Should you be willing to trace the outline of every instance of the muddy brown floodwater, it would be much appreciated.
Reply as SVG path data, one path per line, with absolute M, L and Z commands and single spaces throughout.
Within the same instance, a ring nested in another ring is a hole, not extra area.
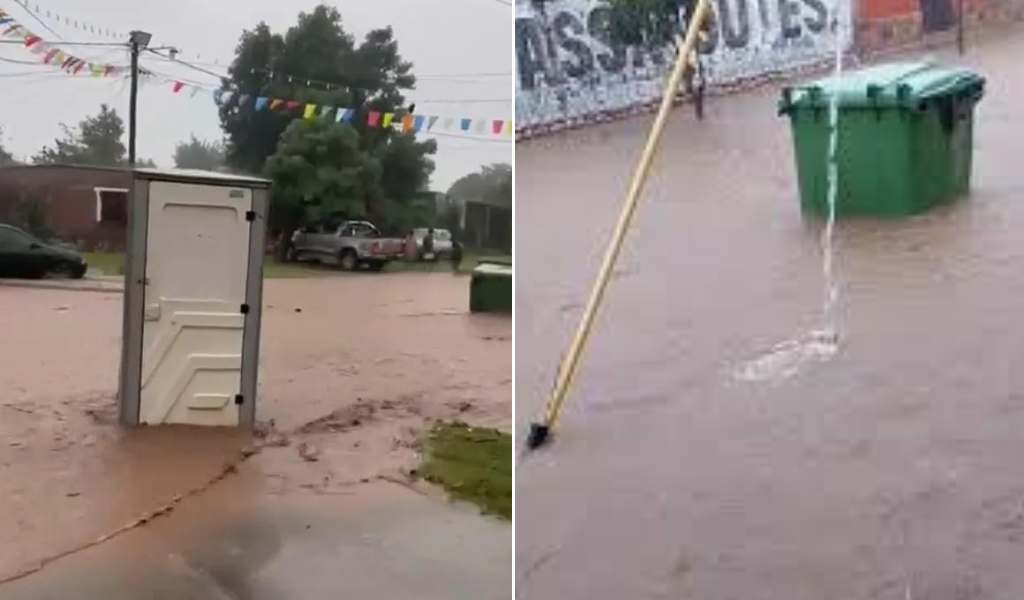
M 837 356 L 786 380 L 741 382 L 732 375 L 740 364 L 821 325 L 820 223 L 805 223 L 800 216 L 788 123 L 775 115 L 778 87 L 710 100 L 703 123 L 684 108 L 671 116 L 659 158 L 553 444 L 520 462 L 517 477 L 517 595 L 523 599 L 673 598 L 789 600 L 834 598 L 927 599 L 1017 598 L 1024 594 L 1024 482 L 1019 473 L 1024 447 L 1024 221 L 1024 117 L 1019 100 L 1024 94 L 1024 31 L 1018 29 L 972 44 L 963 61 L 989 77 L 988 92 L 976 115 L 974 190 L 970 199 L 920 217 L 887 222 L 841 221 L 837 233 L 843 339 Z M 538 417 L 597 267 L 651 119 L 644 116 L 517 145 L 517 426 Z M 951 63 L 959 60 L 945 49 L 937 54 Z
M 341 496 L 362 485 L 390 485 L 379 478 L 398 480 L 417 463 L 417 440 L 434 419 L 459 419 L 472 424 L 511 429 L 512 343 L 510 317 L 468 314 L 468 278 L 444 273 L 406 273 L 268 280 L 265 285 L 258 419 L 275 430 L 257 443 L 265 447 L 245 464 L 262 495 L 278 499 Z M 121 294 L 7 287 L 0 289 L 0 449 L 0 581 L 52 555 L 90 542 L 209 483 L 253 441 L 247 434 L 230 430 L 175 427 L 122 430 L 116 423 L 115 393 L 118 368 L 122 301 Z M 204 511 L 214 522 L 236 513 L 241 492 L 205 499 Z M 482 533 L 510 546 L 511 534 L 487 530 Z M 341 507 L 336 514 L 358 521 L 358 510 Z M 138 587 L 139 598 L 151 592 Z

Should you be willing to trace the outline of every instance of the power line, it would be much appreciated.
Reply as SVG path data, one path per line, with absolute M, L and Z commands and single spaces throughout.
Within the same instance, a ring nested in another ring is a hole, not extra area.
M 441 136 L 470 141 L 486 142 L 493 143 L 507 143 L 514 144 L 514 140 L 501 139 L 467 136 L 447 133 L 432 130 L 423 133 L 423 135 L 427 137 L 432 136 Z
M 170 57 L 161 53 L 154 49 L 147 49 L 146 50 L 151 53 L 166 59 L 172 62 L 181 64 L 198 72 L 200 72 L 210 76 L 216 77 L 218 80 L 226 78 L 225 75 L 218 74 L 185 61 Z
M 129 44 L 114 42 L 93 42 L 71 41 L 62 40 L 58 42 L 47 42 L 53 46 L 77 46 L 81 47 L 86 46 L 109 47 L 123 47 L 127 48 Z M 0 40 L 0 44 L 13 45 L 24 45 L 24 41 L 14 40 Z
M 46 23 L 32 10 L 27 5 L 27 3 L 22 0 L 14 0 L 14 2 L 20 6 L 36 21 L 48 31 L 61 40 L 65 39 L 58 32 L 53 29 Z

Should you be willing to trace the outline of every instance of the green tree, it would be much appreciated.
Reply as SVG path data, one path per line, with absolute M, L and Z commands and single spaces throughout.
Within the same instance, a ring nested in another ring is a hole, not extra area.
M 278 150 L 267 162 L 265 172 L 274 182 L 270 227 L 275 230 L 289 231 L 301 222 L 310 206 L 316 206 L 321 213 L 340 213 L 352 218 L 367 216 L 367 199 L 377 196 L 381 172 L 381 163 L 360 150 L 358 132 L 350 125 L 321 120 L 294 120 L 283 134 Z
M 84 118 L 79 124 L 76 130 L 62 123 L 63 137 L 56 139 L 53 147 L 45 147 L 31 159 L 36 164 L 70 164 L 111 166 L 123 164 L 126 150 L 122 141 L 125 131 L 123 121 L 117 113 L 106 104 L 102 104 L 100 111 L 96 116 Z
M 0 127 L 0 166 L 7 165 L 15 163 L 13 156 L 5 149 L 2 142 L 3 140 L 3 129 L 4 128 Z
M 454 182 L 447 193 L 448 197 L 460 203 L 468 201 L 483 202 L 512 208 L 512 187 L 513 169 L 511 165 L 504 163 L 497 163 L 490 165 L 485 165 L 476 173 L 472 173 L 462 177 Z
M 175 149 L 174 160 L 177 168 L 188 169 L 217 170 L 225 165 L 225 153 L 223 144 L 219 142 L 209 142 L 199 139 L 193 134 L 188 142 L 180 142 Z
M 284 99 L 325 106 L 355 108 L 363 116 L 367 110 L 399 113 L 404 100 L 402 90 L 412 89 L 416 80 L 411 74 L 412 65 L 400 57 L 391 28 L 371 30 L 358 46 L 352 35 L 344 29 L 341 16 L 337 9 L 320 4 L 309 13 L 300 13 L 296 24 L 283 35 L 274 32 L 264 23 L 244 32 L 236 49 L 236 55 L 223 88 L 234 92 L 220 108 L 221 124 L 227 136 L 227 161 L 234 167 L 247 172 L 261 172 L 267 160 L 277 149 L 278 140 L 296 114 L 285 111 L 253 111 L 253 98 L 262 97 Z M 351 125 L 359 134 L 360 148 L 370 149 L 387 143 L 394 133 L 390 130 L 368 129 L 364 119 Z M 244 95 L 247 100 L 245 107 L 238 104 Z
M 608 0 L 608 17 L 604 24 L 607 28 L 608 37 L 613 43 L 642 48 L 652 52 L 668 47 L 677 48 L 678 41 L 685 35 L 685 29 L 691 13 L 696 7 L 696 0 Z M 717 42 L 716 34 L 717 30 L 714 26 L 714 1 L 703 28 L 705 34 L 698 46 L 700 53 L 712 52 Z

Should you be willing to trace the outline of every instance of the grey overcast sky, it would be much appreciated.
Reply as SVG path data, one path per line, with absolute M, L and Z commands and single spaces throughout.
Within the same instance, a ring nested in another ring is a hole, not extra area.
M 504 0 L 191 0 L 162 1 L 130 0 L 0 0 L 0 7 L 48 42 L 60 41 L 29 14 L 21 4 L 25 3 L 64 39 L 74 41 L 112 41 L 65 24 L 63 18 L 120 31 L 139 29 L 153 33 L 152 45 L 180 47 L 183 61 L 200 62 L 211 70 L 222 72 L 231 59 L 241 32 L 263 20 L 279 33 L 295 23 L 299 11 L 308 11 L 321 2 L 339 8 L 346 29 L 359 40 L 371 29 L 392 25 L 403 57 L 413 62 L 418 86 L 406 96 L 417 104 L 416 113 L 461 118 L 512 119 L 514 115 L 514 8 Z M 59 123 L 76 124 L 84 117 L 97 112 L 101 103 L 112 104 L 127 121 L 128 85 L 124 79 L 72 77 L 50 66 L 15 64 L 8 60 L 43 62 L 21 46 L 0 44 L 0 123 L 3 145 L 19 159 L 25 160 L 60 134 Z M 222 138 L 215 105 L 208 94 L 172 94 L 170 84 L 146 83 L 140 91 L 138 155 L 170 168 L 175 144 L 194 133 L 202 139 Z M 482 136 L 493 141 L 469 140 L 460 133 L 436 138 L 439 145 L 431 188 L 443 192 L 456 179 L 484 164 L 513 161 L 514 145 L 512 136 Z M 160 73 L 216 85 L 214 77 L 144 56 L 143 65 Z M 118 48 L 67 48 L 77 56 L 121 65 L 129 62 L 126 50 Z M 47 11 L 61 19 L 46 16 Z

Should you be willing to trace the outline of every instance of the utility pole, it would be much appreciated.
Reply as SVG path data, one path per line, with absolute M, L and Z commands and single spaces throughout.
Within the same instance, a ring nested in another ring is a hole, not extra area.
M 131 82 L 129 116 L 129 128 L 128 161 L 130 167 L 134 167 L 136 162 L 137 103 L 139 70 L 138 60 L 141 50 L 147 47 L 151 39 L 151 34 L 137 30 L 130 33 L 131 71 Z
M 965 4 L 964 0 L 958 0 L 958 25 L 957 38 L 959 54 L 962 56 L 965 50 L 964 45 L 964 6 Z

